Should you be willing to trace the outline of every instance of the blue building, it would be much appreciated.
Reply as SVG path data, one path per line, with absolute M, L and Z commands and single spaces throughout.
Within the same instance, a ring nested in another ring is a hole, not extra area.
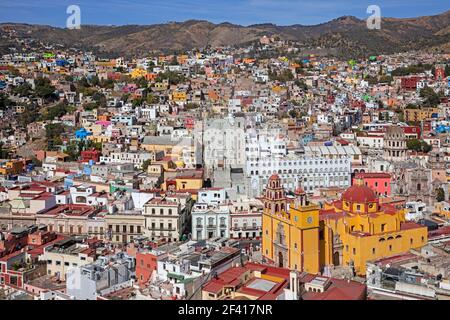
M 93 135 L 92 132 L 87 131 L 85 128 L 80 128 L 82 129 L 77 130 L 75 134 L 76 139 L 84 140 L 89 136 Z

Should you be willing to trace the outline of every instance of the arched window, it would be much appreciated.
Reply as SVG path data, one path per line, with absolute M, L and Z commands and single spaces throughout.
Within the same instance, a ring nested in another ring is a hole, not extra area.
M 77 196 L 76 198 L 76 202 L 79 203 L 86 203 L 86 197 L 82 196 Z

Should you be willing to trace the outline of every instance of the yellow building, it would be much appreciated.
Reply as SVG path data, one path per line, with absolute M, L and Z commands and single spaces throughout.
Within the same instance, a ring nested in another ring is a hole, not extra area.
M 311 273 L 319 273 L 326 266 L 340 266 L 353 267 L 357 274 L 364 275 L 367 261 L 379 259 L 404 253 L 413 248 L 419 248 L 427 243 L 427 228 L 412 222 L 405 222 L 405 210 L 399 210 L 389 204 L 381 204 L 374 192 L 360 181 L 345 191 L 340 199 L 327 205 L 321 210 L 315 205 L 308 204 L 304 192 L 299 188 L 295 193 L 296 197 L 293 204 L 289 206 L 278 176 L 274 175 L 270 178 L 264 197 L 263 228 L 262 248 L 264 257 L 279 266 Z
M 366 262 L 407 252 L 413 248 L 419 248 L 427 243 L 427 228 L 412 222 L 405 222 L 405 209 L 399 210 L 389 204 L 381 204 L 375 193 L 368 187 L 363 185 L 362 180 L 358 180 L 355 184 L 344 192 L 340 200 L 324 206 L 320 213 L 320 256 L 321 266 L 329 265 L 354 267 L 354 271 L 358 274 L 365 274 Z
M 172 97 L 171 100 L 175 102 L 181 103 L 185 103 L 187 100 L 187 96 L 186 92 L 182 91 L 175 91 L 172 93 Z
M 191 192 L 193 191 L 197 191 L 203 188 L 203 171 L 194 169 L 189 169 L 185 170 L 177 170 L 169 171 L 165 172 L 165 182 L 161 186 L 161 190 L 176 191 L 183 191 L 183 190 Z M 196 198 L 196 193 L 198 192 L 194 192 L 195 195 L 192 196 Z
M 404 112 L 404 117 L 405 121 L 412 122 L 416 122 L 423 121 L 432 117 L 433 114 L 439 114 L 439 109 L 437 108 L 424 108 L 422 109 L 405 109 Z
M 0 175 L 19 174 L 23 172 L 24 170 L 24 162 L 21 160 L 11 160 L 0 164 Z
M 142 69 L 136 68 L 138 69 L 134 69 L 130 74 L 131 78 L 134 79 L 138 78 L 145 77 L 145 76 L 147 73 L 148 72 Z
M 438 215 L 438 216 L 446 219 L 450 219 L 450 202 L 446 202 L 442 201 L 443 202 L 436 202 L 434 206 L 434 210 L 433 212 Z
M 264 195 L 263 226 L 262 248 L 265 259 L 275 263 L 280 267 L 288 268 L 311 273 L 316 273 L 320 272 L 319 252 L 319 206 L 307 204 L 305 192 L 300 188 L 296 190 L 296 197 L 292 205 L 288 207 L 284 191 L 281 185 L 281 181 L 278 175 L 274 174 L 269 179 L 268 185 Z

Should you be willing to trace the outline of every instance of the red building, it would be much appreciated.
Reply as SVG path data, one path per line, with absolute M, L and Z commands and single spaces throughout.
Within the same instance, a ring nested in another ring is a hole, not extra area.
M 100 157 L 100 153 L 98 150 L 94 149 L 90 150 L 81 151 L 81 162 L 88 162 L 91 160 L 93 160 L 95 162 L 99 162 Z
M 437 65 L 435 69 L 435 80 L 438 81 L 444 80 L 446 75 L 445 74 L 445 67 L 442 65 Z
M 362 179 L 365 186 L 367 186 L 370 188 L 378 195 L 391 196 L 391 185 L 390 187 L 391 179 L 391 175 L 387 173 L 357 173 L 353 179 L 352 184 L 355 185 L 356 180 Z
M 420 126 L 404 126 L 402 128 L 404 132 L 406 137 L 409 139 L 421 139 L 421 131 Z
M 157 269 L 157 262 L 163 258 L 167 257 L 167 253 L 162 252 L 158 251 L 150 251 L 146 252 L 136 252 L 136 277 L 139 285 L 142 286 L 149 282 L 153 272 Z
M 401 79 L 401 88 L 405 90 L 416 90 L 417 88 L 417 84 L 420 80 L 422 78 L 418 77 L 405 77 Z
M 191 117 L 188 117 L 184 118 L 184 124 L 186 129 L 193 129 L 195 125 L 195 119 Z

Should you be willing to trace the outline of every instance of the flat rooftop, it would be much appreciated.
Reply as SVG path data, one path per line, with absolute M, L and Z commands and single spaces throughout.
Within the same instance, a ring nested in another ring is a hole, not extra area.
M 268 292 L 275 287 L 276 284 L 277 286 L 277 283 L 265 279 L 261 279 L 257 278 L 248 285 L 246 286 L 249 288 L 259 290 L 266 292 Z

